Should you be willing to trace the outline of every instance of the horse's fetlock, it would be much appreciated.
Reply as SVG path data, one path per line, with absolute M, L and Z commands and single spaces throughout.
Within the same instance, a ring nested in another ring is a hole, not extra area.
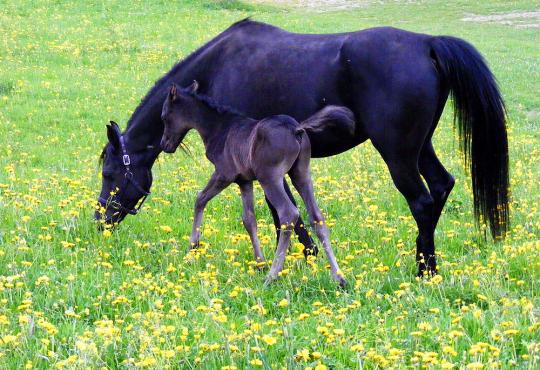
M 253 213 L 246 213 L 248 214 L 243 214 L 242 219 L 243 223 L 245 227 L 252 227 L 257 224 L 256 223 L 255 217 Z

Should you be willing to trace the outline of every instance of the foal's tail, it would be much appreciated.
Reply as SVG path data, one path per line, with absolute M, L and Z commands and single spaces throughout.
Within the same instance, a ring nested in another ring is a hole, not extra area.
M 353 135 L 355 131 L 354 113 L 349 109 L 343 106 L 339 106 L 329 105 L 314 114 L 300 123 L 300 125 L 297 129 L 297 135 L 305 130 L 305 131 L 316 134 L 328 129 L 335 129 L 342 130 L 351 135 Z
M 470 168 L 474 201 L 474 212 L 477 220 L 488 221 L 493 238 L 503 238 L 509 226 L 509 189 L 508 146 L 506 128 L 506 109 L 496 81 L 483 58 L 473 46 L 463 40 L 452 37 L 442 36 L 431 39 L 432 57 L 437 61 L 438 69 L 445 83 L 449 86 L 454 106 L 454 124 L 457 124 L 462 149 L 465 156 L 465 165 Z

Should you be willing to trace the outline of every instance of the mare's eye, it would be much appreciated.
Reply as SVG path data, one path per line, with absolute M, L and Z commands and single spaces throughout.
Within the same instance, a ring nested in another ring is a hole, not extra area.
M 113 177 L 113 173 L 109 171 L 103 171 L 102 175 L 104 179 L 105 178 L 108 179 L 112 179 Z

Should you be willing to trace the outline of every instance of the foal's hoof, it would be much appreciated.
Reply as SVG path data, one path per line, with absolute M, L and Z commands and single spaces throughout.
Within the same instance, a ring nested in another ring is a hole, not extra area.
M 268 275 L 265 280 L 264 285 L 265 288 L 269 287 L 269 286 L 278 278 L 270 275 Z
M 346 289 L 348 285 L 346 279 L 341 276 L 338 276 L 336 279 L 336 280 L 338 283 L 340 288 L 342 289 Z
M 199 241 L 195 242 L 190 242 L 188 248 L 188 252 L 192 250 L 197 249 L 201 246 L 200 245 Z

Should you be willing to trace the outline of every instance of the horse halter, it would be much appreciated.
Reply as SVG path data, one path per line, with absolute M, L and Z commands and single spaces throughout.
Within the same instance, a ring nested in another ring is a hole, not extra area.
M 130 168 L 131 162 L 130 157 L 125 146 L 124 137 L 120 135 L 120 142 L 122 153 L 122 161 L 125 168 L 124 180 L 118 193 L 114 195 L 112 199 L 106 199 L 100 196 L 98 199 L 99 203 L 106 208 L 109 207 L 117 211 L 123 212 L 127 214 L 135 215 L 139 213 L 145 201 L 150 194 L 150 191 L 145 191 L 142 187 L 134 178 Z M 125 207 L 119 202 L 115 200 L 115 199 L 120 191 L 127 189 L 130 183 L 133 186 L 143 195 L 140 201 L 131 209 Z

